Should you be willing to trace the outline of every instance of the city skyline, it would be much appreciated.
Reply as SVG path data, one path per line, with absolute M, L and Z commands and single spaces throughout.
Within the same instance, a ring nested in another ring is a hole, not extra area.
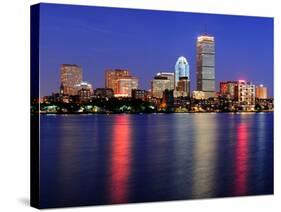
M 196 37 L 203 33 L 200 28 L 204 23 L 208 22 L 208 33 L 216 38 L 216 91 L 219 91 L 219 81 L 244 79 L 251 81 L 255 84 L 263 84 L 267 86 L 269 98 L 273 96 L 273 57 L 272 53 L 273 45 L 271 38 L 273 21 L 268 18 L 246 17 L 200 14 L 159 11 L 104 8 L 97 8 L 81 6 L 76 7 L 61 5 L 55 7 L 43 4 L 41 28 L 42 33 L 41 64 L 40 71 L 41 75 L 40 86 L 41 96 L 48 95 L 59 90 L 59 68 L 62 63 L 78 64 L 82 67 L 83 79 L 92 84 L 94 88 L 104 87 L 104 73 L 106 69 L 124 68 L 130 70 L 139 80 L 139 88 L 149 90 L 150 82 L 157 72 L 174 72 L 174 66 L 178 57 L 182 56 L 186 57 L 190 65 L 191 90 L 195 90 L 196 78 Z M 183 20 L 193 20 L 197 23 L 186 23 L 187 26 L 194 26 L 188 29 L 183 28 L 180 35 L 171 34 L 171 30 L 181 27 Z M 232 35 L 224 31 L 228 28 L 230 24 L 234 29 L 243 29 L 243 33 Z M 133 35 L 138 35 L 139 29 L 133 26 L 134 21 L 141 28 L 146 27 L 148 36 L 142 33 L 133 39 Z M 110 29 L 107 23 L 111 23 L 113 19 L 122 20 L 122 24 L 116 24 L 120 27 L 111 26 Z M 95 14 L 81 15 L 81 11 L 89 11 L 95 11 Z M 110 10 L 111 16 L 106 18 L 102 12 Z M 124 30 L 125 24 L 132 26 L 129 31 Z M 152 23 L 149 22 L 145 14 L 149 14 L 152 18 Z M 62 49 L 61 38 L 67 35 Z M 52 16 L 45 16 L 50 10 L 54 12 Z M 159 36 L 166 31 L 169 36 Z M 76 14 L 75 20 L 68 16 Z M 250 24 L 252 29 L 244 27 Z M 109 43 L 102 43 L 97 41 L 108 41 Z M 90 20 L 98 20 L 95 22 L 89 23 Z M 53 32 L 61 32 L 55 36 Z M 133 42 L 139 39 L 141 42 Z M 131 16 L 135 17 L 132 22 Z M 90 39 L 88 34 L 93 35 Z M 147 44 L 143 43 L 146 38 Z M 187 35 L 185 39 L 183 34 Z

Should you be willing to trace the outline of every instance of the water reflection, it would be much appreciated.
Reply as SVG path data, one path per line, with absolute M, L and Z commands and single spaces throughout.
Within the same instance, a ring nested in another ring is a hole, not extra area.
M 272 194 L 273 190 L 273 113 L 247 115 L 241 114 L 186 114 L 140 115 L 96 115 L 80 116 L 76 115 L 66 116 L 44 116 L 41 120 L 41 132 L 40 185 L 42 206 L 49 207 L 79 205 L 119 203 L 214 197 L 245 195 Z
M 216 152 L 216 138 L 217 134 L 216 130 L 217 126 L 215 114 L 196 114 L 196 118 L 194 120 L 194 127 L 196 131 L 195 135 L 194 148 L 193 172 L 192 191 L 192 196 L 195 198 L 202 198 L 211 197 L 215 191 Z
M 238 124 L 237 131 L 237 138 L 235 162 L 235 195 L 245 195 L 247 192 L 247 185 L 248 165 L 248 129 L 248 124 L 247 120 L 244 121 Z
M 130 119 L 130 115 L 116 115 L 113 120 L 113 127 L 111 149 L 110 164 L 109 169 L 110 167 L 110 195 L 112 203 L 123 203 L 128 202 L 129 193 L 128 190 L 128 185 L 129 187 L 128 180 L 130 175 L 131 157 L 131 138 Z

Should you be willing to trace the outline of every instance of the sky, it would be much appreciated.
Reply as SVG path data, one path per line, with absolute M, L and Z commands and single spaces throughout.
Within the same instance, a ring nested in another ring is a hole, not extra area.
M 50 4 L 41 4 L 40 9 L 40 95 L 45 96 L 59 91 L 60 83 L 60 64 L 76 64 L 81 66 L 83 71 L 83 80 L 92 83 L 94 88 L 105 87 L 104 73 L 106 69 L 122 68 L 130 70 L 133 76 L 139 77 L 139 89 L 150 89 L 150 82 L 158 72 L 174 72 L 175 64 L 179 56 L 185 56 L 190 66 L 191 89 L 195 91 L 196 79 L 196 40 L 199 35 L 206 33 L 215 37 L 216 61 L 216 87 L 219 92 L 219 81 L 244 79 L 252 82 L 257 85 L 262 84 L 268 87 L 269 97 L 273 96 L 273 18 L 242 16 L 220 15 L 180 12 L 128 9 L 85 6 Z

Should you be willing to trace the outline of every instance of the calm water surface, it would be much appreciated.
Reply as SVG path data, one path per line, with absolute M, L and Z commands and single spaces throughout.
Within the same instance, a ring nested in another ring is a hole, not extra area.
M 228 113 L 200 114 L 163 114 L 129 115 L 125 114 L 107 115 L 42 115 L 40 119 L 41 127 L 40 189 L 41 207 L 57 207 L 77 205 L 102 204 L 187 199 L 268 194 L 273 194 L 273 113 L 257 113 L 235 114 Z

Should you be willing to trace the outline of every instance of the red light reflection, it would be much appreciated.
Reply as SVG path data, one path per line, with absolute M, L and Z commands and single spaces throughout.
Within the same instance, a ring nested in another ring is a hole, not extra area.
M 237 143 L 236 150 L 235 167 L 236 165 L 235 172 L 235 195 L 245 195 L 247 191 L 247 185 L 248 165 L 248 129 L 247 124 L 244 123 L 239 125 L 237 129 Z
M 128 201 L 128 179 L 130 174 L 131 156 L 131 152 L 130 147 L 131 149 L 130 126 L 130 117 L 126 115 L 116 115 L 114 122 L 112 135 L 111 160 L 111 167 L 110 165 L 111 173 L 111 191 L 110 191 L 112 203 L 123 203 Z

